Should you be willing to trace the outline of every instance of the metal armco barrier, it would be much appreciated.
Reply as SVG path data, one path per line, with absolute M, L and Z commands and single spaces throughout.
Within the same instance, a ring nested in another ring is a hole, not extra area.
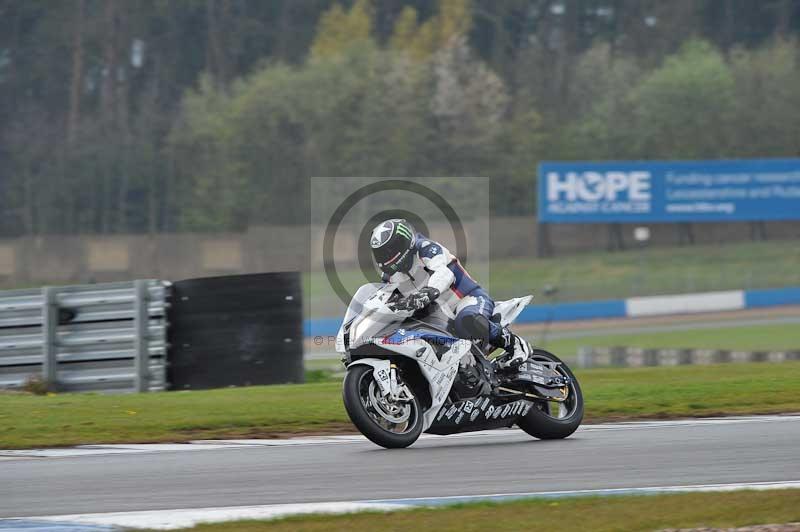
M 725 350 L 695 349 L 652 349 L 632 347 L 580 347 L 578 351 L 578 367 L 584 368 L 608 366 L 627 367 L 687 365 L 692 364 L 698 365 L 737 362 L 771 362 L 800 361 L 800 351 L 747 351 Z
M 39 377 L 53 388 L 63 391 L 153 391 L 166 389 L 166 313 L 169 282 L 156 280 L 139 280 L 130 282 L 58 287 L 0 292 L 0 388 L 20 388 L 33 377 Z

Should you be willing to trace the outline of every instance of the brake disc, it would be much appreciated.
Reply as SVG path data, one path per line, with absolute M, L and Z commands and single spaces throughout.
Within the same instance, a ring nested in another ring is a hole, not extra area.
M 410 418 L 411 412 L 411 408 L 409 404 L 398 404 L 380 395 L 376 383 L 374 381 L 370 382 L 368 393 L 370 401 L 380 416 L 392 423 L 398 424 L 406 422 Z

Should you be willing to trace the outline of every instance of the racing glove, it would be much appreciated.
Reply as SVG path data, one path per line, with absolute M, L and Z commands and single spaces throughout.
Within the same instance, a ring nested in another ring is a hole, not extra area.
M 436 299 L 440 294 L 438 289 L 431 287 L 424 287 L 418 291 L 409 295 L 406 299 L 406 307 L 410 310 L 419 310 L 424 308 Z

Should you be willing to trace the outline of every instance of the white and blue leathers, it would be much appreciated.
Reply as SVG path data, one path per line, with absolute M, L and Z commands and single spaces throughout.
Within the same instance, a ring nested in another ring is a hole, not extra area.
M 425 287 L 435 288 L 440 294 L 436 301 L 445 315 L 454 320 L 455 332 L 461 338 L 474 340 L 475 332 L 467 323 L 476 315 L 483 315 L 489 323 L 486 337 L 481 339 L 492 343 L 502 335 L 503 329 L 491 319 L 494 313 L 495 303 L 477 282 L 472 279 L 456 258 L 446 247 L 418 232 L 415 236 L 413 264 L 407 273 L 397 272 L 390 276 L 383 274 L 383 281 L 395 283 L 402 294 L 407 296 Z

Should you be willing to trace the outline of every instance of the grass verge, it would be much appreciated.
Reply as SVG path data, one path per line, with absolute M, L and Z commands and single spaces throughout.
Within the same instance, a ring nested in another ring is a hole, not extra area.
M 496 504 L 474 504 L 436 509 L 424 509 L 384 513 L 363 513 L 334 516 L 300 516 L 274 521 L 245 521 L 217 524 L 200 525 L 189 530 L 200 532 L 272 532 L 291 531 L 308 532 L 338 530 L 360 531 L 364 530 L 407 531 L 431 530 L 461 532 L 493 530 L 574 530 L 619 531 L 661 530 L 671 528 L 726 527 L 795 522 L 800 520 L 800 490 L 777 490 L 773 491 L 745 491 L 737 492 L 589 498 L 553 500 L 530 500 Z
M 800 242 L 793 240 L 763 242 L 747 242 L 722 245 L 700 245 L 651 248 L 643 251 L 633 249 L 621 252 L 595 252 L 546 258 L 524 258 L 492 260 L 488 267 L 489 279 L 477 278 L 497 300 L 532 293 L 538 295 L 534 302 L 545 303 L 541 296 L 544 285 L 559 286 L 558 300 L 565 301 L 604 299 L 620 299 L 635 296 L 749 288 L 766 288 L 800 285 L 800 270 L 796 266 L 800 260 Z M 304 294 L 309 303 L 306 307 L 307 317 L 336 316 L 341 310 L 341 304 L 331 290 L 329 281 L 323 271 L 304 274 Z M 366 281 L 358 269 L 338 271 L 342 283 L 352 292 Z M 486 264 L 477 266 L 476 272 L 487 271 Z
M 514 327 L 516 331 L 538 346 L 546 349 L 556 354 L 569 365 L 575 365 L 578 351 L 581 346 L 607 347 L 622 346 L 648 348 L 681 348 L 762 351 L 800 350 L 800 324 L 772 324 L 767 325 L 740 326 L 734 327 L 722 325 L 718 327 L 698 329 L 683 329 L 670 331 L 628 334 L 605 334 L 601 331 L 594 331 L 590 336 L 543 340 L 543 326 Z M 317 382 L 334 372 L 342 372 L 343 368 L 339 358 L 306 360 L 307 379 Z
M 209 438 L 266 437 L 290 434 L 318 434 L 353 431 L 341 401 L 341 384 L 335 381 L 292 385 L 266 386 L 218 390 L 121 395 L 61 394 L 41 396 L 22 394 L 0 394 L 0 448 L 6 449 L 98 443 L 162 442 Z M 800 412 L 800 361 L 780 364 L 735 364 L 625 369 L 594 369 L 577 372 L 586 398 L 586 420 L 590 421 L 740 414 Z
M 579 347 L 586 345 L 600 347 L 624 346 L 648 348 L 688 348 L 757 351 L 778 350 L 800 350 L 800 324 L 776 324 L 774 325 L 762 325 L 700 329 L 687 329 L 675 331 L 629 334 L 600 335 L 588 337 L 550 340 L 545 347 L 563 358 L 570 359 L 576 356 Z M 534 333 L 532 339 L 535 343 L 537 338 Z

